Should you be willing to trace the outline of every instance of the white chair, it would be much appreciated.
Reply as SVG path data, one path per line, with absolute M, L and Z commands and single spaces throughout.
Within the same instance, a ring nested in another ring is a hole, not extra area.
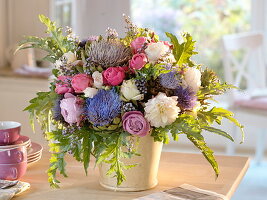
M 264 155 L 264 147 L 267 134 L 267 110 L 266 75 L 266 67 L 264 63 L 263 52 L 263 45 L 264 39 L 262 34 L 257 32 L 252 32 L 248 33 L 243 33 L 223 36 L 223 60 L 226 82 L 227 82 L 243 89 L 241 91 L 233 90 L 229 94 L 230 109 L 234 112 L 236 117 L 245 125 L 251 125 L 259 130 L 258 140 L 256 146 L 256 153 L 255 158 L 257 162 L 261 161 Z M 229 143 L 227 147 L 227 154 L 231 155 L 235 153 L 235 143 Z M 237 129 L 233 127 L 233 137 L 237 138 Z M 238 51 L 243 53 L 238 59 L 236 55 Z M 254 133 L 246 133 L 249 134 L 256 134 Z

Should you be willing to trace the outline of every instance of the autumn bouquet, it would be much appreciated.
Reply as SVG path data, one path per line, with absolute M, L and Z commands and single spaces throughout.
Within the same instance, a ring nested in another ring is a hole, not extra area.
M 57 187 L 59 182 L 56 176 L 57 171 L 66 176 L 64 156 L 69 153 L 78 161 L 83 163 L 86 173 L 90 160 L 90 156 L 94 156 L 97 163 L 105 162 L 110 164 L 109 174 L 113 174 L 117 179 L 118 186 L 125 180 L 124 171 L 136 165 L 125 165 L 120 158 L 131 158 L 135 156 L 142 156 L 138 152 L 136 147 L 138 143 L 133 143 L 133 138 L 139 138 L 149 135 L 156 141 L 168 143 L 170 135 L 177 142 L 179 134 L 184 134 L 201 152 L 212 166 L 216 174 L 220 173 L 212 151 L 206 144 L 202 132 L 206 131 L 223 136 L 233 141 L 232 137 L 224 131 L 213 127 L 213 123 L 221 124 L 222 119 L 226 118 L 242 128 L 231 112 L 225 109 L 210 106 L 209 102 L 217 95 L 222 94 L 233 86 L 221 82 L 213 71 L 195 63 L 191 59 L 192 55 L 197 54 L 194 47 L 195 43 L 189 33 L 182 33 L 179 39 L 171 33 L 165 33 L 170 41 L 163 41 L 152 31 L 146 28 L 137 28 L 126 16 L 126 34 L 125 38 L 119 38 L 117 32 L 108 28 L 105 36 L 91 36 L 85 40 L 79 40 L 69 28 L 64 32 L 46 17 L 40 14 L 40 21 L 47 26 L 48 38 L 28 37 L 20 43 L 19 49 L 28 48 L 40 48 L 48 53 L 44 59 L 53 63 L 53 75 L 49 92 L 38 92 L 36 97 L 30 101 L 30 105 L 24 110 L 30 111 L 31 123 L 35 117 L 41 125 L 49 144 L 51 153 L 50 166 L 48 170 L 49 181 L 52 187 Z

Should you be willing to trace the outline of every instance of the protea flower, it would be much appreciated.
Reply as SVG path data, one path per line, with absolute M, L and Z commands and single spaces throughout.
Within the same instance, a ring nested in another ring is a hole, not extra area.
M 116 40 L 106 40 L 102 39 L 102 40 L 92 42 L 92 43 L 87 51 L 88 59 L 89 62 L 95 64 L 100 65 L 105 68 L 113 66 L 121 66 L 127 63 L 129 59 L 130 60 L 132 56 L 131 49 L 120 42 Z

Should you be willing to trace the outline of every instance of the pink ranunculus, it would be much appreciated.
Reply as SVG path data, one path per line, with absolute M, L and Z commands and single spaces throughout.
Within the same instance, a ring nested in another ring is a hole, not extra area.
M 91 87 L 93 85 L 93 81 L 92 77 L 88 76 L 90 75 L 84 74 L 79 74 L 75 75 L 72 79 L 71 84 L 74 89 L 76 93 L 82 93 L 87 87 Z
M 137 53 L 139 54 L 135 54 L 130 61 L 130 68 L 132 69 L 139 70 L 143 68 L 144 66 L 148 61 L 148 60 L 145 54 L 143 53 Z
M 136 38 L 136 39 L 132 41 L 130 45 L 135 55 L 140 49 L 141 49 L 147 40 L 147 38 L 145 37 L 140 37 Z
M 77 97 L 70 93 L 66 93 L 64 96 L 64 100 L 63 98 L 60 102 L 61 113 L 64 119 L 67 123 L 72 124 L 76 123 L 80 121 L 80 117 L 83 112 L 83 109 L 81 105 L 80 99 L 77 98 Z
M 57 81 L 55 91 L 58 94 L 72 93 L 73 92 L 73 88 L 72 88 L 70 83 L 72 78 L 73 77 L 67 76 L 59 76 L 57 79 Z
M 150 131 L 150 126 L 149 122 L 145 119 L 141 111 L 131 111 L 125 113 L 122 118 L 123 124 L 123 129 L 133 135 L 136 135 L 142 137 L 147 135 Z
M 112 86 L 115 86 L 121 84 L 125 77 L 125 68 L 121 67 L 110 67 L 103 72 L 104 84 Z

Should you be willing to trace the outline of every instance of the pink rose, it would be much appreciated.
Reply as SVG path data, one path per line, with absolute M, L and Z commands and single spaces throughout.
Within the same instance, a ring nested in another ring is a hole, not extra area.
M 121 84 L 125 77 L 125 69 L 122 67 L 110 67 L 103 72 L 104 83 L 107 85 L 115 86 Z
M 86 74 L 78 74 L 74 76 L 71 82 L 71 84 L 74 89 L 76 93 L 82 93 L 87 87 L 91 87 L 93 84 L 93 79 L 89 76 Z
M 137 53 L 139 54 L 135 54 L 130 61 L 130 68 L 133 69 L 139 70 L 144 67 L 144 66 L 148 61 L 146 55 L 143 53 Z
M 69 93 L 73 92 L 73 88 L 72 88 L 70 83 L 72 78 L 73 77 L 67 76 L 59 76 L 57 79 L 57 81 L 55 91 L 58 94 L 62 94 Z
M 133 41 L 132 41 L 130 45 L 134 53 L 135 54 L 141 49 L 147 40 L 147 38 L 143 37 L 139 37 L 137 38 Z
M 125 113 L 122 118 L 123 124 L 123 129 L 133 135 L 136 135 L 142 137 L 147 135 L 150 131 L 150 125 L 148 121 L 144 118 L 143 114 L 139 111 L 131 111 Z
M 70 124 L 76 123 L 80 121 L 80 117 L 83 112 L 83 109 L 80 101 L 77 97 L 70 93 L 66 93 L 64 96 L 64 100 L 63 98 L 60 102 L 61 113 L 65 121 Z

